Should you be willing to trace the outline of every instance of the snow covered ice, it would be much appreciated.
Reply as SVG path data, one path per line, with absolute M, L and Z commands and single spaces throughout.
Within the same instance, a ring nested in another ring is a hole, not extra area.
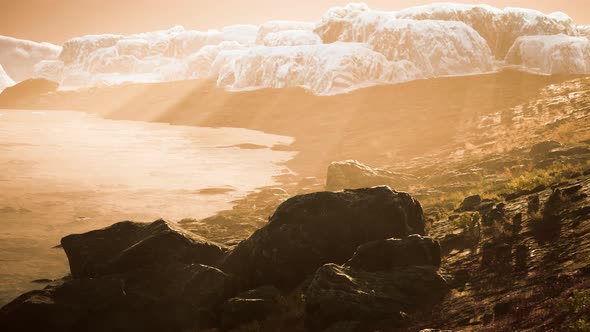
M 260 25 L 233 25 L 218 30 L 194 31 L 178 26 L 165 30 L 128 35 L 94 35 L 72 38 L 60 46 L 16 40 L 5 37 L 0 38 L 0 61 L 9 76 L 17 82 L 32 77 L 41 77 L 59 82 L 61 89 L 75 89 L 132 82 L 160 82 L 191 79 L 213 79 L 220 86 L 233 90 L 268 88 L 302 87 L 315 94 L 326 95 L 346 92 L 358 88 L 378 84 L 393 84 L 411 80 L 437 77 L 479 74 L 500 70 L 506 65 L 541 74 L 569 73 L 574 74 L 588 73 L 588 39 L 590 28 L 576 25 L 565 13 L 544 14 L 535 10 L 511 8 L 501 9 L 486 5 L 468 5 L 447 3 L 413 7 L 396 12 L 374 10 L 362 3 L 352 3 L 345 6 L 331 8 L 316 22 L 286 21 L 270 21 Z
M 0 64 L 0 92 L 1 92 L 8 87 L 13 86 L 15 83 L 11 78 L 5 71 L 3 67 Z
M 551 35 L 547 36 L 531 36 L 521 37 L 517 40 L 508 53 L 506 60 L 507 64 L 517 65 L 527 69 L 529 71 L 544 74 L 590 74 L 590 41 L 585 37 L 574 37 L 563 35 Z
M 31 78 L 33 74 L 35 64 L 43 60 L 49 60 L 56 59 L 61 51 L 61 47 L 48 43 L 40 43 L 8 37 L 0 36 L 0 63 L 6 72 L 14 81 L 19 82 Z

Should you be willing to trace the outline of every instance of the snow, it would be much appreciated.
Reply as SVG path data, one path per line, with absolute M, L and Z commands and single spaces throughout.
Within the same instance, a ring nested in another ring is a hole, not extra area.
M 544 35 L 565 34 L 573 36 L 577 36 L 577 30 L 571 18 L 563 13 L 554 13 L 547 15 L 533 9 L 510 8 L 500 9 L 486 5 L 470 5 L 443 3 L 413 7 L 394 13 L 395 17 L 399 18 L 424 20 L 429 19 L 451 21 L 461 21 L 473 27 L 487 42 L 498 60 L 502 60 L 517 38 L 530 35 Z
M 310 22 L 294 21 L 270 21 L 263 24 L 259 26 L 256 42 L 256 44 L 260 45 L 264 45 L 264 41 L 268 34 L 275 33 L 283 31 L 296 30 L 305 30 L 309 31 L 314 30 L 315 24 Z
M 5 89 L 14 85 L 15 85 L 15 83 L 8 74 L 7 74 L 1 64 L 0 66 L 0 93 Z
M 262 41 L 262 45 L 267 46 L 287 46 L 308 45 L 312 45 L 321 44 L 322 42 L 321 38 L 310 30 L 284 30 L 266 34 Z
M 31 78 L 35 64 L 43 60 L 49 60 L 56 59 L 61 49 L 61 47 L 48 43 L 40 43 L 8 37 L 0 36 L 0 62 L 6 72 L 14 81 L 19 82 Z
M 491 52 L 485 40 L 472 28 L 462 22 L 448 21 L 397 19 L 393 13 L 373 11 L 363 4 L 350 4 L 344 7 L 331 8 L 324 16 L 314 31 L 327 43 L 336 41 L 353 42 L 363 42 L 369 44 L 374 50 L 383 54 L 391 61 L 407 61 L 413 63 L 420 73 L 422 78 L 430 77 L 482 73 L 493 70 L 493 60 Z
M 325 95 L 341 93 L 359 87 L 379 83 L 395 83 L 415 79 L 416 75 L 411 65 L 404 66 L 404 63 L 394 64 L 388 61 L 385 56 L 370 49 L 367 45 L 355 43 L 334 43 L 332 44 L 309 45 L 286 47 L 266 47 L 262 46 L 239 51 L 231 51 L 221 55 L 218 60 L 225 63 L 215 65 L 219 70 L 219 84 L 234 90 L 249 90 L 255 88 L 272 88 L 303 87 L 318 95 Z
M 0 37 L 0 61 L 10 76 L 18 80 L 36 76 L 59 82 L 61 89 L 74 89 L 131 82 L 159 82 L 192 79 L 214 79 L 218 85 L 234 90 L 245 90 L 266 88 L 302 87 L 315 94 L 326 95 L 346 92 L 356 88 L 378 84 L 390 84 L 425 78 L 479 74 L 494 71 L 505 65 L 516 66 L 535 73 L 587 73 L 587 45 L 590 26 L 576 26 L 570 17 L 560 12 L 545 14 L 534 10 L 514 8 L 499 9 L 488 5 L 470 5 L 446 3 L 414 7 L 395 12 L 373 10 L 363 3 L 351 3 L 345 6 L 330 8 L 317 23 L 296 21 L 272 21 L 259 25 L 233 25 L 216 30 L 196 31 L 177 26 L 164 30 L 127 35 L 108 34 L 83 36 L 70 39 L 63 46 L 14 40 L 5 48 L 7 37 Z
M 562 35 L 540 36 L 527 36 L 518 38 L 508 53 L 506 60 L 507 64 L 520 66 L 527 71 L 543 74 L 590 74 L 590 41 L 584 37 L 573 37 L 561 34 Z
M 369 38 L 368 42 L 374 50 L 383 54 L 391 61 L 397 61 L 404 60 L 413 63 L 420 71 L 423 77 L 431 77 L 472 74 L 490 72 L 493 68 L 493 60 L 491 52 L 485 40 L 474 30 L 461 22 L 401 20 L 391 20 L 383 23 Z
M 102 85 L 110 85 L 131 82 L 143 83 L 179 80 L 207 76 L 208 68 L 203 67 L 205 63 L 212 61 L 206 53 L 211 51 L 208 46 L 228 47 L 226 45 L 253 45 L 258 33 L 258 27 L 250 25 L 237 25 L 218 30 L 201 31 L 185 30 L 181 25 L 165 30 L 129 35 L 90 35 L 71 39 L 65 42 L 58 62 L 43 61 L 35 67 L 35 76 L 51 79 L 60 83 L 62 89 L 72 89 Z
M 590 39 L 590 25 L 578 25 L 577 28 L 578 32 L 580 36 L 583 36 Z

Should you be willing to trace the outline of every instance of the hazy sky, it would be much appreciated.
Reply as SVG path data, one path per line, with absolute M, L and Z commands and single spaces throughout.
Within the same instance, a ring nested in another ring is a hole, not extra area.
M 182 25 L 187 28 L 203 30 L 239 23 L 252 23 L 257 24 L 270 20 L 280 19 L 317 21 L 328 8 L 349 3 L 349 0 L 301 0 L 292 1 L 278 0 L 50 0 L 0 0 L 0 35 L 4 35 L 39 41 L 48 41 L 59 44 L 71 37 L 87 34 L 104 33 L 117 33 L 122 34 L 149 31 L 168 28 L 175 25 Z M 533 8 L 545 12 L 562 11 L 570 15 L 578 24 L 590 24 L 590 0 L 491 0 L 483 1 L 455 0 L 462 3 L 486 3 L 502 8 L 507 6 Z M 386 10 L 396 10 L 415 5 L 430 3 L 434 1 L 416 0 L 367 0 L 366 3 L 372 8 Z

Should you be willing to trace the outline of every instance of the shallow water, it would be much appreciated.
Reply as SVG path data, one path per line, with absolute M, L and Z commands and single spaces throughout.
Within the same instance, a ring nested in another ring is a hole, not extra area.
M 183 218 L 202 218 L 232 206 L 230 202 L 243 196 L 256 188 L 274 184 L 274 176 L 290 171 L 282 165 L 294 156 L 292 152 L 270 150 L 273 145 L 291 144 L 292 138 L 243 129 L 227 128 L 204 128 L 140 122 L 107 120 L 86 113 L 63 111 L 34 112 L 28 111 L 0 110 L 0 306 L 22 292 L 45 285 L 31 283 L 32 279 L 59 278 L 69 271 L 63 249 L 52 249 L 63 236 L 106 226 L 121 220 L 152 221 L 162 217 L 176 222 Z M 234 146 L 239 144 L 252 144 L 263 147 L 255 149 L 241 149 Z

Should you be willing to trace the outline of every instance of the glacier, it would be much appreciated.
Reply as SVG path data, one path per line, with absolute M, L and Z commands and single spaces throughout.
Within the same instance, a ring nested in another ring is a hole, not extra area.
M 509 67 L 540 74 L 588 74 L 587 39 L 590 35 L 590 27 L 577 25 L 565 13 L 544 14 L 535 10 L 512 8 L 499 9 L 488 5 L 472 5 L 444 3 L 413 7 L 398 11 L 383 11 L 371 9 L 365 3 L 351 3 L 344 6 L 331 8 L 323 14 L 318 22 L 290 21 L 270 21 L 259 25 L 243 24 L 205 31 L 188 30 L 179 25 L 165 30 L 126 35 L 106 34 L 74 37 L 61 46 L 31 42 L 27 51 L 15 51 L 18 47 L 2 47 L 5 37 L 0 37 L 0 63 L 16 82 L 33 76 L 57 81 L 62 89 L 75 89 L 126 83 L 144 83 L 194 79 L 213 79 L 220 86 L 233 90 L 269 88 L 302 87 L 316 95 L 329 95 L 377 84 L 390 84 L 420 79 L 488 73 Z M 26 64 L 19 67 L 15 63 L 27 59 Z M 18 45 L 28 45 L 25 40 Z
M 512 65 L 520 66 L 529 71 L 541 74 L 590 74 L 590 41 L 585 37 L 575 37 L 564 35 L 542 35 L 540 36 L 527 36 L 518 38 L 508 53 L 506 59 L 506 63 Z
M 0 36 L 0 64 L 13 81 L 19 82 L 31 78 L 34 72 L 34 66 L 39 62 L 43 60 L 52 60 L 57 58 L 62 48 L 58 46 L 45 42 L 41 43 L 4 36 Z
M 396 83 L 419 78 L 419 73 L 410 62 L 391 62 L 382 54 L 374 51 L 367 44 L 353 43 L 334 43 L 317 45 L 305 45 L 289 47 L 267 47 L 263 46 L 222 54 L 219 61 L 215 66 L 218 70 L 218 84 L 233 90 L 248 90 L 254 88 L 272 88 L 303 87 L 317 94 L 326 95 L 342 93 L 355 88 L 382 83 Z
M 590 25 L 578 25 L 577 27 L 579 35 L 590 39 Z
M 558 12 L 547 15 L 535 10 L 508 7 L 504 9 L 500 9 L 487 5 L 473 5 L 446 3 L 438 3 L 429 5 L 418 6 L 399 11 L 392 14 L 397 18 L 428 20 L 458 21 L 463 22 L 474 28 L 488 43 L 497 59 L 502 60 L 518 37 L 532 35 L 545 35 L 564 34 L 572 36 L 577 36 L 577 28 L 572 19 L 564 13 Z
M 14 80 L 8 75 L 2 66 L 1 64 L 0 66 L 0 92 L 1 92 L 8 87 L 10 87 L 16 84 Z

